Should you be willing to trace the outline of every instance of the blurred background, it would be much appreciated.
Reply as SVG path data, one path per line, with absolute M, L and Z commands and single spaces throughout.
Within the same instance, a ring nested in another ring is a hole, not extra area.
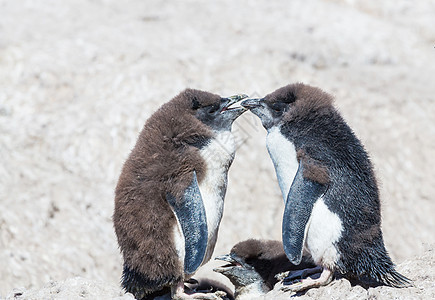
M 49 281 L 79 276 L 118 285 L 122 263 L 111 221 L 115 186 L 123 163 L 131 150 L 146 119 L 161 105 L 187 87 L 200 89 L 227 96 L 242 92 L 253 96 L 263 96 L 286 84 L 299 81 L 320 87 L 335 96 L 337 107 L 366 147 L 372 158 L 381 190 L 384 240 L 396 264 L 421 254 L 435 244 L 435 178 L 434 174 L 435 138 L 435 48 L 435 1 L 388 0 L 384 1 L 342 0 L 248 1 L 78 0 L 0 0 L 0 297 L 15 287 L 38 287 Z M 280 239 L 283 204 L 272 163 L 265 148 L 265 131 L 251 113 L 246 113 L 232 126 L 240 146 L 230 172 L 225 208 L 215 255 L 226 253 L 237 242 L 251 237 Z

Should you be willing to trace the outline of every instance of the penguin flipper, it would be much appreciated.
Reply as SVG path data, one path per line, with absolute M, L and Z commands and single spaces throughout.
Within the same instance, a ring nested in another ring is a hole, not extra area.
M 296 174 L 286 200 L 282 226 L 282 232 L 283 244 L 286 255 L 293 264 L 298 265 L 301 263 L 302 257 L 303 247 L 305 240 L 305 234 L 309 219 L 311 215 L 314 204 L 320 196 L 325 193 L 327 186 L 304 177 L 303 175 L 304 167 L 302 160 L 301 160 Z
M 167 196 L 167 200 L 172 207 L 181 226 L 185 242 L 184 272 L 187 274 L 193 274 L 201 264 L 204 258 L 206 252 L 208 239 L 208 233 L 205 208 L 202 199 L 197 180 L 196 172 L 194 170 L 193 174 L 193 178 L 191 183 L 184 192 L 183 198 L 180 202 L 173 196 L 169 194 Z

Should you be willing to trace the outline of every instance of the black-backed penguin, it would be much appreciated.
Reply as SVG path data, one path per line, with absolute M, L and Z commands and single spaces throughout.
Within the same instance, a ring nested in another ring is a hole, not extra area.
M 231 130 L 232 122 L 246 110 L 242 107 L 230 107 L 247 96 L 241 95 L 224 98 L 214 94 L 197 90 L 187 89 L 167 103 L 161 106 L 146 122 L 133 149 L 123 167 L 115 192 L 115 207 L 113 217 L 114 226 L 120 249 L 124 259 L 122 285 L 126 291 L 131 292 L 138 299 L 147 299 L 162 292 L 162 290 L 170 288 L 173 299 L 216 299 L 217 295 L 185 294 L 183 283 L 192 276 L 199 267 L 210 259 L 216 242 L 219 226 L 222 216 L 227 183 L 227 172 L 234 158 L 236 145 Z
M 228 277 L 235 287 L 235 296 L 236 300 L 249 300 L 265 294 L 271 290 L 278 281 L 276 275 L 280 274 L 287 271 L 294 271 L 316 267 L 307 257 L 303 257 L 302 262 L 297 266 L 291 263 L 284 252 L 282 241 L 249 239 L 238 243 L 231 250 L 229 254 L 216 257 L 217 261 L 218 259 L 229 263 L 213 270 Z M 295 277 L 297 272 L 290 273 Z
M 320 277 L 315 280 L 307 279 L 287 287 L 286 290 L 298 291 L 317 286 L 329 284 L 335 271 L 347 277 L 357 278 L 395 287 L 402 287 L 410 285 L 410 280 L 398 273 L 385 248 L 381 230 L 381 219 L 379 193 L 372 165 L 364 147 L 333 105 L 333 97 L 317 88 L 300 83 L 296 83 L 281 88 L 261 99 L 250 99 L 243 101 L 242 105 L 258 116 L 267 131 L 267 148 L 273 162 L 285 204 L 282 227 L 282 234 L 284 249 L 291 262 L 298 265 L 301 261 L 303 253 L 309 254 L 315 263 L 324 268 Z

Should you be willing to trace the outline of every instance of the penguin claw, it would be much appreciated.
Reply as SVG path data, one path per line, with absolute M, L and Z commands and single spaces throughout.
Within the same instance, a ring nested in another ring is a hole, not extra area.
M 302 282 L 303 281 L 296 281 L 296 282 L 289 285 L 283 285 L 280 289 L 281 291 L 286 292 L 298 292 L 303 290 L 307 288 L 306 287 Z
M 280 282 L 284 285 L 279 290 L 286 292 L 298 292 L 306 290 L 313 287 L 318 287 L 322 286 L 327 285 L 332 281 L 333 277 L 333 272 L 329 269 L 325 267 L 319 277 L 315 279 L 308 277 L 303 279 L 297 280 L 296 284 L 293 281 L 290 285 L 285 285 L 284 281 Z M 318 267 L 315 268 L 302 270 L 302 273 L 298 272 L 303 275 L 310 274 L 318 274 L 314 272 L 320 268 Z M 291 274 L 290 279 L 291 281 Z

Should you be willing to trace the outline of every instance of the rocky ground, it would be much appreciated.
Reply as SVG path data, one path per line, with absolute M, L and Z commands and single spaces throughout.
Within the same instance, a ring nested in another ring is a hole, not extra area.
M 342 280 L 324 288 L 310 291 L 299 298 L 312 297 L 390 299 L 434 299 L 435 191 L 434 159 L 435 149 L 435 29 L 433 22 L 435 2 L 427 0 L 413 2 L 405 0 L 367 1 L 358 0 L 252 1 L 222 1 L 216 2 L 186 1 L 42 0 L 0 1 L 0 298 L 53 299 L 77 298 L 100 299 L 123 297 L 118 285 L 122 264 L 111 222 L 114 188 L 122 166 L 145 120 L 162 104 L 188 86 L 228 96 L 238 92 L 260 97 L 288 83 L 299 81 L 318 86 L 335 95 L 337 107 L 365 145 L 373 160 L 379 181 L 383 206 L 383 229 L 386 246 L 401 271 L 415 281 L 415 288 L 400 290 L 382 287 L 366 290 Z M 226 253 L 238 241 L 253 237 L 279 239 L 283 204 L 272 165 L 265 148 L 265 133 L 256 118 L 246 112 L 232 127 L 240 144 L 230 174 L 224 214 L 215 255 Z M 215 261 L 201 269 L 199 276 L 208 276 Z M 289 298 L 274 291 L 268 299 Z

